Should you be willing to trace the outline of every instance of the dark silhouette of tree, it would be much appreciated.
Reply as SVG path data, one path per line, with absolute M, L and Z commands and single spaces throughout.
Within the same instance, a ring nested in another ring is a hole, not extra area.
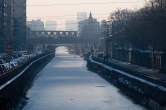
M 161 3 L 162 0 L 156 0 L 149 2 L 154 5 L 152 5 L 141 9 L 137 11 L 123 10 L 119 10 L 111 14 L 110 18 L 112 21 L 112 32 L 114 44 L 115 44 L 122 48 L 126 48 L 147 49 L 145 50 L 152 48 L 155 50 L 160 51 L 165 51 L 166 49 L 166 43 L 165 45 L 166 39 L 166 8 L 164 8 L 164 2 Z M 156 6 L 154 6 L 155 3 Z

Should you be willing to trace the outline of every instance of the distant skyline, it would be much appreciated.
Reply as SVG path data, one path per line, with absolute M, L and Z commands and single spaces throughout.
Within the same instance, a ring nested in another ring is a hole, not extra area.
M 56 30 L 57 23 L 56 22 L 56 21 L 51 20 L 53 21 L 48 21 L 48 19 L 45 23 L 45 27 L 44 25 L 46 31 L 47 30 Z
M 81 1 L 83 0 L 27 0 L 27 20 L 36 19 L 40 19 L 44 21 L 44 22 L 47 21 L 53 20 L 57 22 L 57 30 L 64 30 L 65 28 L 65 21 L 70 20 L 77 20 L 77 12 L 86 12 L 89 14 L 90 10 L 91 11 L 94 17 L 98 19 L 97 20 L 107 19 L 110 13 L 115 10 L 120 9 L 138 9 L 144 6 L 146 0 L 104 0 L 106 1 L 100 0 L 90 0 L 92 1 L 87 0 Z
M 67 20 L 65 23 L 65 30 L 68 31 L 77 31 L 78 29 L 77 30 L 78 25 L 77 27 L 77 21 L 75 20 Z
M 88 18 L 88 16 L 87 12 L 77 12 L 77 21 L 79 22 Z

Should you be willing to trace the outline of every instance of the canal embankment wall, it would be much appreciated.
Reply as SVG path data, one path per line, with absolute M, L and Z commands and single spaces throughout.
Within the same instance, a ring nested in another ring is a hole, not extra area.
M 43 54 L 42 54 L 34 58 L 30 61 L 25 64 L 16 70 L 11 72 L 11 73 L 3 77 L 0 83 L 0 110 L 9 110 L 9 108 L 15 108 L 12 106 L 16 106 L 18 101 L 20 101 L 20 97 L 24 97 L 27 91 L 31 86 L 33 82 L 33 80 L 39 71 L 55 56 L 55 51 Z
M 137 76 L 135 76 L 133 72 L 133 74 L 127 72 L 120 68 L 114 66 L 112 67 L 102 63 L 91 58 L 90 58 L 87 60 L 88 64 L 88 68 L 92 69 L 91 70 L 96 72 L 102 77 L 108 81 L 119 87 L 122 91 L 123 93 L 127 93 L 127 95 L 134 99 L 135 102 L 145 106 L 150 109 L 153 110 L 166 110 L 166 88 L 164 84 L 157 83 L 154 81 L 148 80 L 145 78 Z

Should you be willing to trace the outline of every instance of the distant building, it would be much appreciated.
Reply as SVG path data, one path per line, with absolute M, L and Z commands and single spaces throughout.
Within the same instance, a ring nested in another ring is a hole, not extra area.
M 89 18 L 85 20 L 79 22 L 79 32 L 78 30 L 79 34 L 78 32 L 79 35 L 78 35 L 83 41 L 85 45 L 84 46 L 86 47 L 83 47 L 84 49 L 87 48 L 86 51 L 88 51 L 88 49 L 95 48 L 96 44 L 98 44 L 99 39 L 100 35 L 100 26 L 98 21 L 94 18 L 93 17 L 91 13 L 90 12 Z
M 21 50 L 25 49 L 26 45 L 26 29 L 27 31 L 26 26 L 26 0 L 13 0 L 14 2 L 14 6 L 13 10 L 14 14 L 14 37 L 13 42 L 14 42 L 13 44 L 15 48 Z
M 13 34 L 13 1 L 11 0 L 0 0 L 0 52 L 5 52 L 6 47 L 7 43 L 11 42 L 12 44 Z
M 81 21 L 86 20 L 88 18 L 87 13 L 88 12 L 78 12 L 77 15 L 77 19 L 78 23 Z
M 0 7 L 3 7 L 1 8 L 0 9 L 0 41 L 1 43 L 0 48 L 0 52 L 4 51 L 4 44 L 5 46 L 4 41 L 5 38 L 4 33 L 4 0 L 0 0 Z
M 56 30 L 56 21 L 46 21 L 45 26 L 45 30 Z
M 66 20 L 65 29 L 67 31 L 77 31 L 78 30 L 77 27 L 77 22 L 73 20 L 68 20 L 67 22 Z
M 85 20 L 79 22 L 79 33 L 80 37 L 89 38 L 89 39 L 93 38 L 98 37 L 98 33 L 100 32 L 99 28 L 100 26 L 98 21 L 94 18 L 93 19 L 92 13 L 90 13 L 89 18 Z
M 44 30 L 44 22 L 40 20 L 33 20 L 31 21 L 27 21 L 27 27 L 28 27 L 33 31 L 37 31 Z

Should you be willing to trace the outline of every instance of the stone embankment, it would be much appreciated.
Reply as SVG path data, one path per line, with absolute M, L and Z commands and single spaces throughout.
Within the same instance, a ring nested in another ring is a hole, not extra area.
M 12 71 L 4 76 L 0 78 L 1 82 L 0 83 L 0 110 L 9 110 L 9 108 L 14 108 L 20 100 L 20 98 L 24 97 L 27 91 L 31 86 L 33 82 L 33 80 L 38 72 L 55 56 L 55 51 L 50 51 L 52 52 L 49 52 L 38 55 L 31 59 L 27 62 L 18 68 Z
M 150 108 L 152 110 L 166 110 L 166 87 L 165 82 L 155 81 L 154 80 L 156 79 L 151 78 L 151 79 L 146 77 L 146 76 L 137 75 L 131 71 L 120 68 L 120 66 L 112 64 L 112 66 L 105 64 L 100 62 L 95 59 L 89 58 L 88 61 L 88 68 L 92 70 L 93 71 L 97 72 L 100 76 L 104 78 L 108 81 L 115 85 L 121 89 L 122 93 L 124 93 L 131 97 L 135 102 L 145 106 L 148 108 Z

